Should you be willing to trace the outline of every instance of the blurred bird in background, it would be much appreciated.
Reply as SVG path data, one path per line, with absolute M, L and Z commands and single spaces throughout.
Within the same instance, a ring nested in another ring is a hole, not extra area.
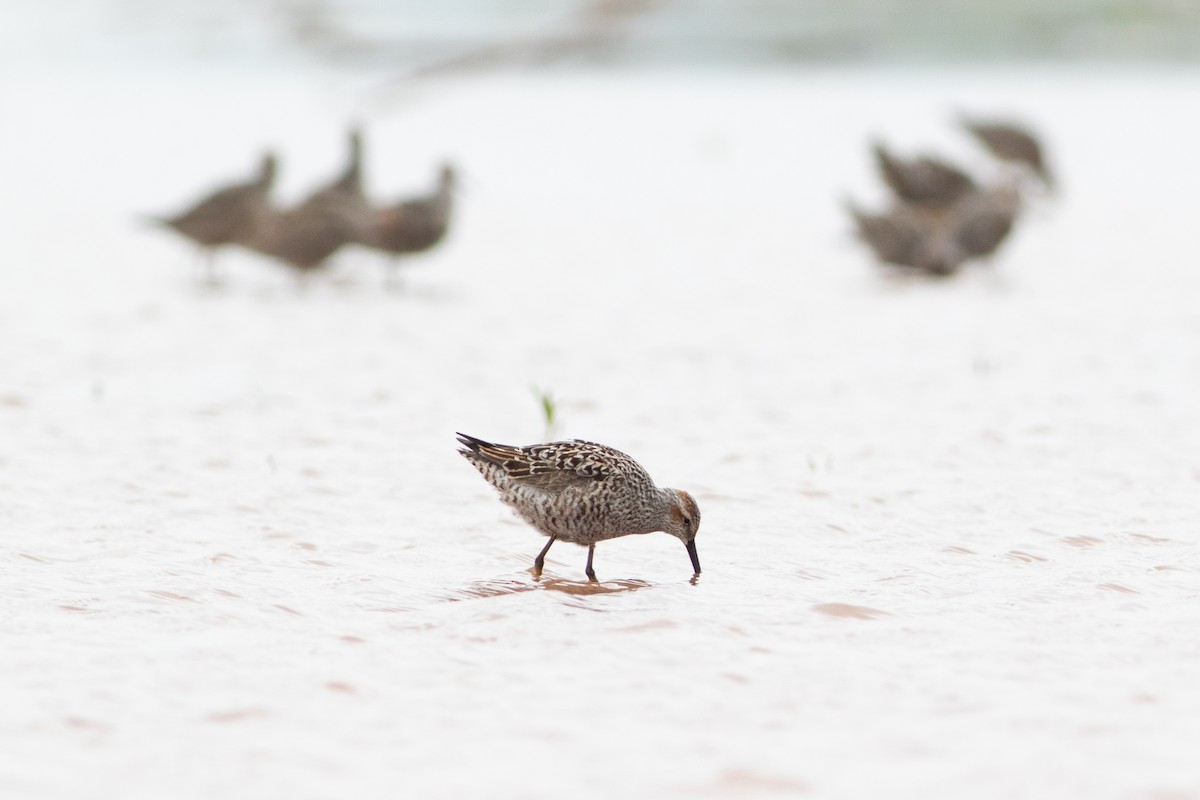
M 216 282 L 215 255 L 217 248 L 232 244 L 250 246 L 259 236 L 262 228 L 272 213 L 270 194 L 277 174 L 277 157 L 269 152 L 262 159 L 257 177 L 250 182 L 231 185 L 214 191 L 186 210 L 173 217 L 149 217 L 153 224 L 165 226 L 198 245 L 203 253 L 207 282 Z
M 443 240 L 450 224 L 457 180 L 455 167 L 448 163 L 441 165 L 435 187 L 428 193 L 389 204 L 375 205 L 365 191 L 363 133 L 355 126 L 347 133 L 348 149 L 346 165 L 336 176 L 310 193 L 305 199 L 283 210 L 272 205 L 270 193 L 278 165 L 273 154 L 265 157 L 257 180 L 223 188 L 176 217 L 152 219 L 157 224 L 168 226 L 200 246 L 207 256 L 208 280 L 213 281 L 212 252 L 218 247 L 235 243 L 290 268 L 301 282 L 329 265 L 331 258 L 346 245 L 356 244 L 390 254 L 389 285 L 394 284 L 394 272 L 400 256 L 431 250 Z
M 457 182 L 455 167 L 448 163 L 441 166 L 436 187 L 427 195 L 409 198 L 373 211 L 370 226 L 359 240 L 360 244 L 390 254 L 387 280 L 389 285 L 395 286 L 397 268 L 401 256 L 426 251 L 441 242 L 448 230 L 453 209 L 453 197 Z
M 288 209 L 267 215 L 248 244 L 251 249 L 268 256 L 295 270 L 302 279 L 310 273 L 325 266 L 331 256 L 346 244 L 359 240 L 369 227 L 370 207 L 363 190 L 363 152 L 362 133 L 353 128 L 348 135 L 349 151 L 346 166 L 337 177 L 314 191 L 305 199 Z
M 941 277 L 953 275 L 965 264 L 974 260 L 989 261 L 1010 235 L 1020 217 L 1029 184 L 1018 174 L 1008 174 L 986 183 L 942 159 L 929 155 L 906 159 L 895 155 L 877 141 L 871 148 L 880 177 L 891 193 L 890 205 L 881 212 L 868 212 L 850 200 L 845 204 L 854 224 L 857 238 L 867 245 L 879 263 L 907 271 Z M 990 155 L 1005 163 L 1021 165 L 1027 174 L 1035 175 L 1045 188 L 1053 185 L 1040 142 L 1028 130 L 1010 123 L 963 122 L 963 127 L 984 144 Z

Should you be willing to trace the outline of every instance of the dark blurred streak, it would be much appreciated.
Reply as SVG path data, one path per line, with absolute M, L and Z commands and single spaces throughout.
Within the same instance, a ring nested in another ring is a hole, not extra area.
M 1194 62 L 1200 59 L 1200 4 L 1123 0 L 1065 5 L 1029 0 L 980 3 L 949 3 L 944 0 L 753 0 L 726 4 L 711 0 L 579 0 L 565 5 L 543 0 L 504 5 L 478 0 L 441 6 L 405 0 L 393 4 L 370 0 L 255 0 L 248 4 L 214 4 L 191 0 L 159 5 L 148 0 L 104 0 L 112 15 L 106 30 L 124 54 L 167 33 L 195 56 L 261 57 L 261 34 L 281 48 L 336 67 L 373 67 L 392 71 L 394 81 L 513 67 L 540 68 L 557 66 L 620 67 L 672 66 L 701 67 L 791 66 L 842 63 L 1015 63 L 1023 61 L 1108 62 Z
M 617 49 L 637 18 L 668 5 L 668 0 L 595 0 L 567 17 L 559 31 L 495 42 L 450 57 L 425 64 L 408 72 L 402 79 L 415 79 L 459 72 L 492 69 L 503 65 L 518 64 L 544 65 L 590 53 L 594 55 Z
M 372 41 L 356 35 L 341 22 L 339 15 L 321 0 L 301 0 L 292 5 L 284 4 L 277 6 L 276 14 L 285 39 L 303 51 L 311 53 L 321 59 L 337 62 L 362 60 L 366 58 L 377 57 L 388 48 L 385 44 Z

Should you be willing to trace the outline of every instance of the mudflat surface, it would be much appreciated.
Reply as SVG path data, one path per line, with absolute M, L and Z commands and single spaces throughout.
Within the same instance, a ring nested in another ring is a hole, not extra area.
M 246 76 L 144 73 L 5 84 L 12 109 L 0 158 L 6 250 L 0 281 L 0 591 L 0 793 L 12 798 L 633 797 L 1200 797 L 1200 638 L 1200 500 L 1200 278 L 1193 241 L 1200 84 L 1191 72 L 825 72 L 728 76 L 477 78 L 407 87 L 366 107 L 333 87 L 280 72 Z M 236 251 L 221 257 L 222 287 L 203 288 L 186 245 L 136 223 L 138 214 L 175 210 L 216 182 L 250 174 L 263 147 L 280 150 L 280 202 L 296 198 L 340 166 L 345 125 L 357 116 L 366 130 L 369 191 L 381 200 L 423 190 L 444 158 L 466 174 L 454 230 L 443 248 L 403 266 L 401 288 L 385 289 L 381 257 L 348 249 L 303 289 L 283 268 Z M 1045 134 L 1062 190 L 1036 201 L 997 260 L 942 282 L 888 278 L 850 238 L 841 198 L 880 203 L 866 145 L 876 135 L 905 150 L 940 149 L 984 174 L 993 167 L 953 125 L 954 110 L 1018 113 Z M 660 483 L 690 490 L 703 510 L 696 584 L 679 542 L 659 534 L 604 542 L 597 550 L 598 586 L 583 582 L 584 550 L 558 544 L 539 582 L 527 570 L 541 543 L 455 452 L 454 430 L 520 445 L 546 436 L 533 386 L 556 397 L 560 436 L 599 440 L 635 455 Z

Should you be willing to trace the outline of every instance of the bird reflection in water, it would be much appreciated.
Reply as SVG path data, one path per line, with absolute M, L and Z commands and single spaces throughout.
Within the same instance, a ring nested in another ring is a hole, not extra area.
M 604 582 L 571 580 L 552 578 L 536 578 L 535 582 L 545 590 L 556 591 L 575 596 L 585 596 L 622 593 L 649 587 L 653 584 L 638 579 L 612 580 Z
M 569 580 L 554 578 L 538 577 L 532 582 L 516 580 L 497 580 L 476 582 L 461 590 L 449 599 L 454 601 L 505 596 L 539 590 L 553 591 L 575 596 L 590 596 L 623 593 L 650 587 L 654 585 L 646 581 L 634 579 L 620 579 L 602 582 Z

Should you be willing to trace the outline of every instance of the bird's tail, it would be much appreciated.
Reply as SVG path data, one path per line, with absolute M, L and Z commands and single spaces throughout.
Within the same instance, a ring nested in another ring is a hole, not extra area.
M 464 454 L 473 453 L 478 454 L 482 446 L 490 446 L 490 443 L 472 436 L 456 431 L 457 441 L 465 447 L 459 451 Z
M 527 460 L 523 448 L 507 445 L 491 443 L 462 433 L 458 433 L 458 442 L 464 446 L 458 452 L 477 463 L 483 461 L 504 466 L 510 473 L 523 467 L 527 467 Z

